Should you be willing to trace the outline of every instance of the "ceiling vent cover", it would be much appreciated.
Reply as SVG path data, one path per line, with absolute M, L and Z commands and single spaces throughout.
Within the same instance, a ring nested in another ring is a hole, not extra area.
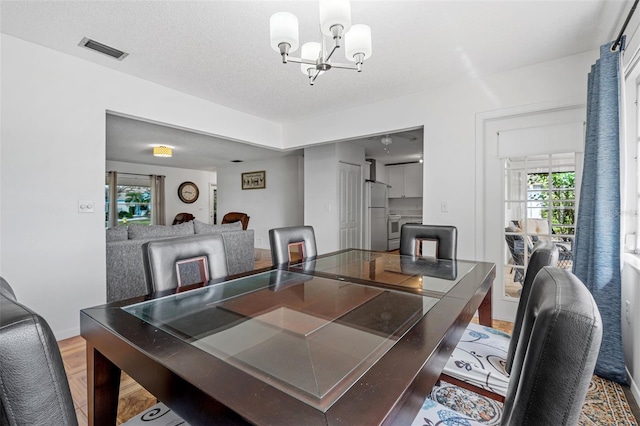
M 123 60 L 129 54 L 122 51 L 98 42 L 94 40 L 84 37 L 79 44 L 79 46 L 87 48 L 109 56 L 119 60 Z

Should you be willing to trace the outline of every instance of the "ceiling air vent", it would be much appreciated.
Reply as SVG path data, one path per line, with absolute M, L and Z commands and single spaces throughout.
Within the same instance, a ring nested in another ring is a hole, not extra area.
M 84 37 L 79 44 L 79 46 L 87 48 L 109 56 L 119 60 L 123 60 L 129 54 L 122 51 L 98 42 L 94 40 Z

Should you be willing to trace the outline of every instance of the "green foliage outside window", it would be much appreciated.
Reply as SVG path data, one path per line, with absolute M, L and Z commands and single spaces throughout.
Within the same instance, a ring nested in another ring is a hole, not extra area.
M 546 173 L 532 173 L 528 175 L 529 200 L 540 201 L 541 211 L 541 218 L 548 219 L 551 212 L 553 234 L 558 234 L 573 235 L 575 232 L 575 228 L 560 225 L 574 225 L 575 221 L 575 172 L 555 172 L 550 174 Z M 551 175 L 551 188 L 548 180 Z

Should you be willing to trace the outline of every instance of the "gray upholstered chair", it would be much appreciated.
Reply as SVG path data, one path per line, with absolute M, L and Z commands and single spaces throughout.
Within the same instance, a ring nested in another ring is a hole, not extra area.
M 272 261 L 273 265 L 281 265 L 291 262 L 290 251 L 292 247 L 301 248 L 301 259 L 296 260 L 313 260 L 317 255 L 317 251 L 314 231 L 312 226 L 302 226 L 298 227 L 289 227 L 269 229 L 269 238 Z
M 185 285 L 227 277 L 228 269 L 222 234 L 203 234 L 169 239 L 153 240 L 142 245 L 142 253 L 146 284 L 148 293 L 172 289 Z
M 484 395 L 499 401 L 503 401 L 508 388 L 512 357 L 518 341 L 527 303 L 535 277 L 542 268 L 546 266 L 557 267 L 559 255 L 557 245 L 547 240 L 539 240 L 534 247 L 526 273 L 511 336 L 493 328 L 472 323 L 468 326 L 444 368 L 442 379 L 448 382 Z
M 21 425 L 78 425 L 75 410 L 58 345 L 50 328 L 44 319 L 17 301 L 14 292 L 4 279 L 0 279 L 0 424 Z
M 400 246 L 399 253 L 402 255 L 421 256 L 422 241 L 436 241 L 436 258 L 453 260 L 457 258 L 457 228 L 453 226 L 425 225 L 415 224 L 405 224 L 401 227 Z
M 78 425 L 75 409 L 58 345 L 48 324 L 42 317 L 18 302 L 10 285 L 0 276 L 0 425 L 59 426 L 73 426 Z M 137 420 L 144 417 L 147 421 L 159 419 L 145 424 L 166 424 L 167 420 L 175 420 L 177 425 L 180 418 L 160 402 L 137 416 Z
M 512 368 L 501 421 L 502 425 L 536 426 L 541 425 L 573 425 L 577 424 L 593 373 L 600 346 L 602 334 L 602 323 L 598 309 L 592 296 L 582 282 L 567 269 L 545 267 L 535 277 L 522 321 L 521 333 L 514 353 L 510 355 Z M 412 425 L 422 425 L 431 421 L 435 424 L 445 418 L 456 424 L 480 424 L 427 398 Z

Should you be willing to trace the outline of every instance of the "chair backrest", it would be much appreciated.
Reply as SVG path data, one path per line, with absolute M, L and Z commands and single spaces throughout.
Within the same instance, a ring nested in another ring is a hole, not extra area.
M 236 212 L 229 212 L 223 216 L 221 224 L 225 224 L 237 222 L 242 222 L 243 231 L 247 229 L 250 218 L 246 213 Z
M 405 224 L 401 227 L 400 246 L 399 251 L 401 255 L 411 255 L 413 256 L 420 255 L 421 242 L 425 240 L 430 240 L 435 241 L 437 245 L 436 252 L 436 258 L 454 260 L 457 258 L 457 228 L 453 226 L 423 225 L 417 224 Z
M 179 224 L 191 221 L 195 219 L 194 215 L 190 213 L 178 213 L 175 217 L 172 224 L 173 225 Z
M 577 425 L 596 362 L 602 337 L 602 323 L 598 309 L 592 296 L 582 282 L 567 269 L 546 267 L 535 276 L 524 317 L 521 334 L 513 360 L 513 367 L 505 400 L 501 425 Z
M 17 301 L 14 292 L 6 281 L 0 278 L 0 424 L 45 426 L 52 425 L 78 425 L 73 402 L 58 345 L 50 328 L 44 319 Z
M 222 234 L 203 234 L 169 239 L 153 240 L 142 245 L 142 251 L 145 280 L 148 292 L 167 290 L 184 285 L 228 276 L 228 267 Z M 180 271 L 189 277 L 181 276 Z
M 269 229 L 269 237 L 272 261 L 273 265 L 280 265 L 289 263 L 291 261 L 290 254 L 290 249 L 294 246 L 302 249 L 301 260 L 313 260 L 317 255 L 317 249 L 313 227 L 309 226 L 302 226 L 298 227 L 289 227 Z
M 513 357 L 520 335 L 524 315 L 534 279 L 540 270 L 547 266 L 556 267 L 558 263 L 559 251 L 556 245 L 552 242 L 548 240 L 539 240 L 534 247 L 531 255 L 529 261 L 523 284 L 514 324 L 510 341 L 510 345 L 507 354 L 507 362 L 504 369 L 509 373 L 511 372 Z

